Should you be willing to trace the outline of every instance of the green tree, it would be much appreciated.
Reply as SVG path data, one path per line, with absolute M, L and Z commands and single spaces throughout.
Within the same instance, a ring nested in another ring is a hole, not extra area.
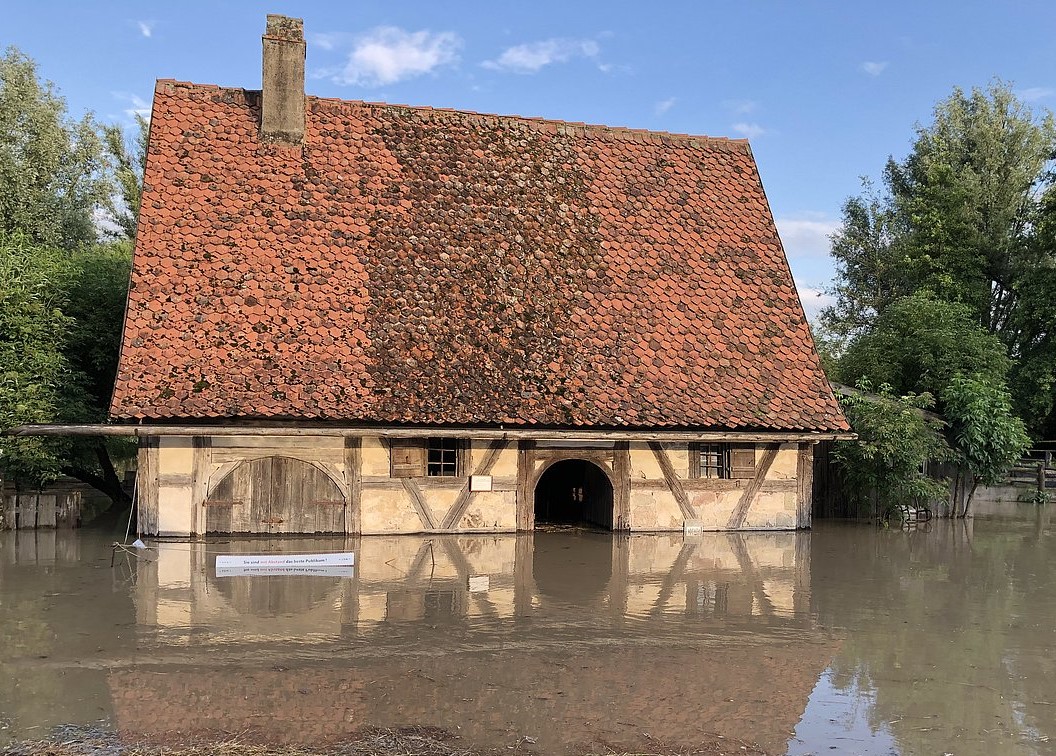
M 1049 417 L 1053 411 L 1053 387 L 1056 383 L 1056 332 L 1053 302 L 1056 298 L 1056 203 L 1053 162 L 1056 151 L 1056 125 L 1051 114 L 1038 115 L 1018 100 L 1007 83 L 994 82 L 987 89 L 957 90 L 936 106 L 931 124 L 918 127 L 912 149 L 904 161 L 888 160 L 881 194 L 868 187 L 862 197 L 849 199 L 844 208 L 843 228 L 833 237 L 832 251 L 836 264 L 835 305 L 823 313 L 823 323 L 830 332 L 855 337 L 872 332 L 888 309 L 901 306 L 905 297 L 928 293 L 938 300 L 962 305 L 975 323 L 1001 339 L 1011 360 L 1009 379 L 1016 409 L 1036 432 L 1056 425 Z M 982 363 L 954 368 L 975 372 L 990 369 Z
M 965 479 L 968 485 L 957 485 L 957 494 L 960 504 L 960 517 L 968 516 L 974 495 L 979 485 L 993 486 L 1001 482 L 1029 445 L 1029 441 L 1023 421 L 1013 415 L 1011 399 L 1006 390 L 982 376 L 957 375 L 951 380 L 944 393 L 945 415 L 950 424 L 948 435 L 954 458 L 961 470 L 960 478 Z
M 1005 333 L 1018 299 L 1018 288 L 1037 262 L 1029 239 L 1040 211 L 1038 199 L 1051 180 L 1049 173 L 1056 148 L 1056 126 L 1050 113 L 1040 119 L 1017 99 L 1008 83 L 995 82 L 985 90 L 975 89 L 969 94 L 957 89 L 935 108 L 933 124 L 918 129 L 912 152 L 903 163 L 889 166 L 889 182 L 897 210 L 905 219 L 908 232 L 904 250 L 911 264 L 915 287 L 927 289 L 946 300 L 968 303 L 984 327 L 997 334 Z
M 61 311 L 65 303 L 64 292 L 73 273 L 68 259 L 63 253 L 37 245 L 23 236 L 0 236 L 0 423 L 4 428 L 25 423 L 53 422 L 57 417 L 79 414 L 83 407 L 81 392 L 65 354 L 72 319 Z M 31 488 L 55 479 L 68 451 L 68 443 L 52 439 L 0 437 L 0 468 L 5 476 Z
M 123 130 L 119 125 L 111 124 L 103 127 L 103 134 L 106 148 L 114 163 L 114 176 L 119 193 L 120 203 L 113 208 L 113 220 L 122 238 L 134 240 L 142 190 L 142 178 L 145 165 L 147 142 L 149 135 L 149 123 L 143 116 L 136 114 L 136 132 L 131 140 L 127 139 Z
M 841 396 L 840 401 L 852 429 L 859 436 L 857 441 L 836 442 L 832 451 L 845 494 L 858 504 L 859 512 L 866 503 L 872 516 L 886 520 L 904 504 L 927 505 L 948 495 L 945 481 L 928 477 L 923 471 L 928 462 L 945 460 L 949 453 L 941 432 L 941 421 L 926 411 L 934 404 L 930 394 L 897 396 L 888 385 L 881 385 L 875 394 L 869 381 L 860 381 L 856 390 Z
M 8 292 L 36 291 L 35 299 L 20 299 L 12 293 L 4 298 L 0 338 L 8 347 L 0 357 L 6 392 L 0 399 L 0 422 L 4 427 L 33 422 L 105 422 L 116 369 L 145 150 L 146 122 L 140 119 L 138 136 L 127 144 L 119 127 L 98 128 L 89 115 L 77 123 L 67 117 L 65 103 L 51 84 L 39 81 L 34 63 L 12 47 L 0 61 L 0 227 L 7 263 L 2 284 Z M 39 485 L 63 472 L 98 488 L 123 507 L 129 504 L 116 467 L 135 450 L 129 441 L 79 437 L 69 439 L 13 439 L 4 443 L 11 448 L 0 461 L 4 474 L 28 485 Z M 99 244 L 99 226 L 113 225 L 115 241 Z
M 869 181 L 864 180 L 862 196 L 849 198 L 843 205 L 843 222 L 832 238 L 831 252 L 836 270 L 834 283 L 829 293 L 836 297 L 835 304 L 822 312 L 821 321 L 826 330 L 839 337 L 853 336 L 868 330 L 889 304 L 911 292 L 912 286 L 906 279 L 905 261 L 899 250 L 899 243 L 904 234 L 904 219 L 897 213 L 890 195 L 880 195 Z
M 995 383 L 1004 383 L 1011 364 L 1004 345 L 998 338 L 979 325 L 968 305 L 941 300 L 926 292 L 901 298 L 890 303 L 876 319 L 871 329 L 855 336 L 839 360 L 836 374 L 841 382 L 852 385 L 864 377 L 874 385 L 889 384 L 895 393 L 929 393 L 939 397 L 955 374 L 967 372 L 981 372 Z
M 113 186 L 103 143 L 95 123 L 90 114 L 75 122 L 67 116 L 65 101 L 55 91 L 52 83 L 40 81 L 33 61 L 12 46 L 0 59 L 0 233 L 27 235 L 31 240 L 55 249 L 71 250 L 96 240 L 96 214 L 109 212 L 112 204 Z

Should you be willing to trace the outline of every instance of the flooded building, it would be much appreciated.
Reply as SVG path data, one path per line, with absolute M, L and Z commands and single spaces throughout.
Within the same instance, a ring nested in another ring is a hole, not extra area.
M 812 444 L 847 435 L 848 427 L 823 373 L 747 141 L 305 96 L 305 46 L 301 20 L 269 15 L 263 42 L 263 91 L 159 80 L 153 103 L 142 201 L 117 382 L 107 431 L 141 438 L 138 502 L 143 532 L 180 536 L 211 532 L 376 534 L 531 530 L 540 522 L 586 522 L 605 529 L 639 531 L 790 529 L 809 527 Z

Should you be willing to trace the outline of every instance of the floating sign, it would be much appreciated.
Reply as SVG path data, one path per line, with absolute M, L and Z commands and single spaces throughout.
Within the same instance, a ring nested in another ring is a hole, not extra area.
M 260 566 L 256 567 L 246 566 L 216 566 L 216 577 L 255 576 L 280 575 L 297 575 L 331 577 L 353 577 L 355 568 L 351 565 L 330 565 L 317 567 L 303 566 L 284 567 L 276 566 Z
M 342 552 L 340 553 L 294 554 L 238 555 L 218 555 L 216 559 L 216 577 L 222 577 L 252 575 L 310 575 L 344 577 L 352 577 L 354 573 L 354 552 Z

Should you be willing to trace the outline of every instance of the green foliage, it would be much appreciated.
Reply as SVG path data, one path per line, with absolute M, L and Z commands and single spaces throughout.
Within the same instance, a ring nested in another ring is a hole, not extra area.
M 925 411 L 933 405 L 933 397 L 929 394 L 897 396 L 888 385 L 881 385 L 874 395 L 869 381 L 860 381 L 856 392 L 840 397 L 841 404 L 854 432 L 858 434 L 858 441 L 838 442 L 832 448 L 845 494 L 860 504 L 868 503 L 874 516 L 886 519 L 903 504 L 926 505 L 947 495 L 945 481 L 932 479 L 922 472 L 927 462 L 946 460 L 949 452 L 941 432 L 941 422 Z
M 993 486 L 1003 481 L 1011 469 L 1030 444 L 1023 421 L 1013 415 L 1011 397 L 1004 388 L 981 376 L 956 375 L 944 391 L 945 415 L 950 423 L 948 434 L 953 452 L 953 458 L 972 481 L 971 487 L 962 498 L 961 516 L 967 515 L 976 488 L 980 485 Z
M 994 82 L 989 87 L 965 92 L 959 89 L 937 104 L 931 124 L 918 127 L 912 149 L 904 161 L 888 160 L 881 194 L 867 185 L 863 195 L 846 201 L 843 228 L 834 236 L 832 252 L 836 262 L 835 304 L 821 315 L 828 331 L 853 338 L 838 372 L 845 380 L 864 375 L 878 381 L 891 381 L 899 391 L 942 391 L 944 383 L 956 372 L 985 373 L 996 381 L 1007 378 L 998 365 L 1005 367 L 1015 409 L 1036 433 L 1056 432 L 1053 389 L 1056 385 L 1056 199 L 1056 125 L 1051 114 L 1037 115 L 1017 99 L 1008 83 Z M 941 332 L 929 337 L 926 327 L 895 322 L 907 311 L 906 297 L 918 297 L 916 315 L 929 316 Z M 995 360 L 993 347 L 966 327 L 970 320 L 1003 342 L 1007 357 Z M 926 306 L 926 297 L 961 307 L 943 312 L 940 305 Z M 950 349 L 957 328 L 969 343 Z M 907 340 L 901 350 L 895 342 L 900 334 Z M 927 356 L 928 348 L 940 350 L 933 359 Z M 888 369 L 881 365 L 885 357 L 893 363 Z
M 65 103 L 50 83 L 38 81 L 35 63 L 15 48 L 10 48 L 0 59 L 0 234 L 24 234 L 37 243 L 56 249 L 70 250 L 96 240 L 95 213 L 109 210 L 113 191 L 102 141 L 90 115 L 75 123 L 67 116 Z
M 147 142 L 149 134 L 149 123 L 143 116 L 136 114 L 136 135 L 130 142 L 126 139 L 123 129 L 117 125 L 107 125 L 103 127 L 103 136 L 106 148 L 114 163 L 114 177 L 120 196 L 120 204 L 113 209 L 113 220 L 124 239 L 134 239 L 139 211 L 142 188 L 142 178 L 145 165 Z
M 836 270 L 834 285 L 830 293 L 836 296 L 836 303 L 822 312 L 821 321 L 829 332 L 846 337 L 860 333 L 870 328 L 875 319 L 889 304 L 913 289 L 905 280 L 905 262 L 898 249 L 898 243 L 904 234 L 904 221 L 896 211 L 890 196 L 880 196 L 869 181 L 863 181 L 864 196 L 848 198 L 843 207 L 843 221 L 839 230 L 833 235 L 831 251 Z
M 1004 332 L 1017 300 L 1017 287 L 1034 261 L 1029 239 L 1038 211 L 1038 196 L 1051 179 L 1048 174 L 1056 145 L 1056 127 L 1051 114 L 1039 119 L 1015 97 L 1010 86 L 997 81 L 985 90 L 975 89 L 968 95 L 959 89 L 936 106 L 932 125 L 918 129 L 913 151 L 903 164 L 891 164 L 889 182 L 898 211 L 906 220 L 905 252 L 912 265 L 916 287 L 926 289 L 945 299 L 969 304 L 983 326 L 995 333 Z
M 978 324 L 968 306 L 941 300 L 926 293 L 896 299 L 883 310 L 871 329 L 860 334 L 849 345 L 839 363 L 837 374 L 840 381 L 852 385 L 864 377 L 875 385 L 889 384 L 896 393 L 929 393 L 940 396 L 955 374 L 979 371 L 995 382 L 1003 382 L 1011 365 L 1005 347 L 999 339 Z
M 71 319 L 62 312 L 65 302 L 64 292 L 73 273 L 67 257 L 61 252 L 34 244 L 24 237 L 0 237 L 0 425 L 5 428 L 24 423 L 53 422 L 57 417 L 79 414 L 83 407 L 82 394 L 66 356 Z M 0 469 L 5 477 L 38 485 L 56 477 L 65 451 L 64 446 L 49 439 L 0 437 Z
M 35 63 L 12 47 L 0 61 L 0 364 L 0 427 L 43 422 L 104 422 L 115 375 L 131 259 L 130 237 L 134 234 L 147 125 L 140 120 L 138 140 L 126 146 L 120 128 L 108 126 L 101 134 L 89 115 L 77 123 L 67 118 L 65 102 L 49 83 L 38 81 Z M 63 472 L 95 486 L 123 504 L 127 503 L 113 462 L 131 456 L 135 446 L 126 440 L 9 438 L 0 439 L 0 473 L 24 486 L 39 486 Z M 97 221 L 111 220 L 123 240 L 97 247 Z

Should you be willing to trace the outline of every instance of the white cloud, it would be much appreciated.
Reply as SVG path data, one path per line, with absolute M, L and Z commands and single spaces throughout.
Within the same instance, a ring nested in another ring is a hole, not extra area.
M 1051 97 L 1056 94 L 1056 89 L 1045 87 L 1030 87 L 1018 90 L 1016 94 L 1021 99 L 1027 102 L 1032 102 Z
M 654 110 L 657 115 L 662 115 L 672 108 L 677 103 L 677 98 L 671 97 L 664 100 L 657 102 L 654 107 Z
M 754 139 L 767 133 L 767 130 L 759 124 L 752 122 L 738 122 L 731 125 L 731 129 L 735 132 L 749 139 Z
M 829 255 L 830 247 L 829 237 L 840 228 L 840 223 L 820 213 L 808 213 L 798 217 L 775 219 L 787 256 L 791 259 L 816 258 L 824 258 Z
M 831 306 L 835 304 L 835 297 L 825 293 L 821 289 L 801 285 L 797 282 L 796 286 L 807 317 L 808 321 L 815 321 L 823 308 Z
M 307 35 L 308 41 L 324 50 L 329 51 L 334 50 L 342 44 L 350 41 L 354 39 L 351 35 L 345 33 L 338 32 L 334 33 L 320 33 Z
M 315 75 L 329 78 L 339 85 L 382 86 L 423 75 L 442 67 L 456 63 L 462 42 L 460 37 L 452 32 L 434 32 L 423 30 L 411 32 L 395 27 L 379 27 L 355 37 L 339 34 L 319 34 L 312 37 L 313 43 L 326 50 L 332 50 L 350 43 L 352 49 L 344 66 L 321 70 Z
M 594 58 L 600 53 L 600 48 L 596 41 L 585 39 L 550 38 L 546 40 L 514 46 L 506 49 L 497 59 L 486 61 L 481 65 L 487 68 L 515 73 L 530 74 L 537 72 L 547 65 L 567 62 L 577 57 Z M 606 71 L 604 65 L 601 70 Z
M 137 95 L 125 92 L 115 91 L 110 94 L 115 98 L 129 105 L 122 111 L 129 121 L 134 123 L 137 115 L 149 120 L 151 113 L 151 104 Z
M 142 36 L 148 38 L 152 37 L 153 30 L 156 23 L 155 21 L 148 21 L 140 20 L 136 22 L 138 29 Z
M 863 71 L 872 76 L 879 76 L 888 67 L 889 63 L 886 61 L 867 61 L 862 63 L 861 67 Z
M 739 99 L 735 100 L 725 100 L 722 105 L 736 115 L 746 115 L 756 111 L 759 106 L 759 102 L 749 99 Z

